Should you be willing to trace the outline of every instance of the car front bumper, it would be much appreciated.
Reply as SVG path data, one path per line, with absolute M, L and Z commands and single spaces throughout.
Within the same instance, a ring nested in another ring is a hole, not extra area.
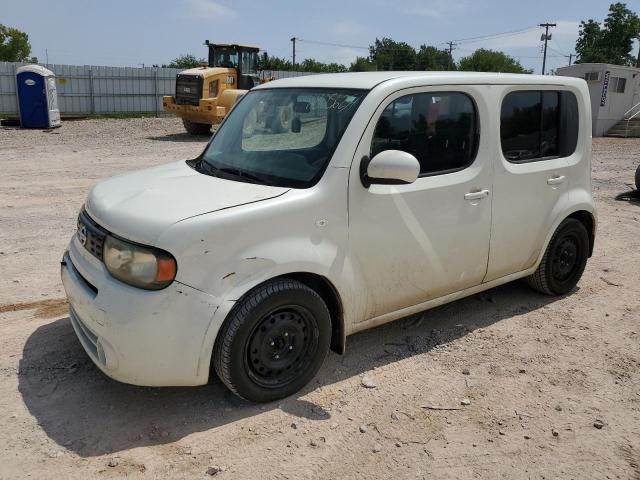
M 215 338 L 215 332 L 210 331 L 218 304 L 215 297 L 175 281 L 163 290 L 149 291 L 131 287 L 111 277 L 103 263 L 88 252 L 75 235 L 64 255 L 61 267 L 62 280 L 70 306 L 70 321 L 82 345 L 93 362 L 106 374 L 114 379 L 125 383 L 147 386 L 181 386 L 205 384 L 208 380 L 211 348 L 204 339 Z

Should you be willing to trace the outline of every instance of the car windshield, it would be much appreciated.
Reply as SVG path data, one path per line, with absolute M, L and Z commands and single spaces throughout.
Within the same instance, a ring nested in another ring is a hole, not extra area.
M 343 133 L 366 92 L 362 90 L 324 89 L 275 89 L 252 90 L 235 106 L 210 142 L 202 156 L 201 172 L 242 181 L 297 188 L 308 188 L 320 179 Z

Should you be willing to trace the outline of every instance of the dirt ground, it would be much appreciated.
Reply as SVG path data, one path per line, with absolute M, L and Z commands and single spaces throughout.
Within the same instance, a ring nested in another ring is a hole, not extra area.
M 316 379 L 300 395 L 260 407 L 237 400 L 218 381 L 201 388 L 140 388 L 113 382 L 94 367 L 80 346 L 69 322 L 59 274 L 59 260 L 75 227 L 76 216 L 89 188 L 102 178 L 128 170 L 196 156 L 207 139 L 187 137 L 177 119 L 67 121 L 62 128 L 49 132 L 0 128 L 0 316 L 0 479 L 35 478 L 190 478 L 268 479 L 331 478 L 458 479 L 640 479 L 640 203 L 614 199 L 631 188 L 633 174 L 640 159 L 640 139 L 594 139 L 594 189 L 599 211 L 599 227 L 595 251 L 577 291 L 563 298 L 547 298 L 516 282 L 349 338 L 346 356 L 330 354 Z M 377 387 L 363 388 L 363 374 Z

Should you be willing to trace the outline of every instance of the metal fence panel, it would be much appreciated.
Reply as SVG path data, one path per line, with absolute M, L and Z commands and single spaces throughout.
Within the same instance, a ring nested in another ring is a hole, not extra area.
M 149 113 L 162 114 L 162 96 L 175 94 L 175 78 L 180 69 L 148 67 L 139 68 L 98 66 L 82 66 L 49 64 L 44 66 L 54 72 L 56 76 L 59 108 L 62 114 L 73 115 L 119 113 Z M 18 113 L 16 94 L 16 70 L 24 63 L 10 62 L 0 62 L 0 113 L 14 115 Z M 271 71 L 258 72 L 261 78 L 286 78 L 310 74 L 305 72 Z

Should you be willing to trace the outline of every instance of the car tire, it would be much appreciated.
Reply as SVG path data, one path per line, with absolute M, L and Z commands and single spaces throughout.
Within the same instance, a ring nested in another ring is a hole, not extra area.
M 554 296 L 566 294 L 573 290 L 583 274 L 589 254 L 589 237 L 586 227 L 579 221 L 569 217 L 561 223 L 551 239 L 540 264 L 534 273 L 527 278 L 528 284 L 537 291 L 545 294 Z
M 211 128 L 211 124 L 206 124 L 193 122 L 183 118 L 183 124 L 186 130 L 189 134 L 196 135 L 205 135 L 210 133 Z
M 329 311 L 324 301 L 314 290 L 295 280 L 284 278 L 270 281 L 249 292 L 235 306 L 219 331 L 214 347 L 212 362 L 217 375 L 230 390 L 241 398 L 255 402 L 268 402 L 286 397 L 298 391 L 314 377 L 321 366 L 328 351 L 331 337 L 331 320 Z
M 640 165 L 639 165 L 636 170 L 635 175 L 635 182 L 636 188 L 639 192 L 640 190 Z

